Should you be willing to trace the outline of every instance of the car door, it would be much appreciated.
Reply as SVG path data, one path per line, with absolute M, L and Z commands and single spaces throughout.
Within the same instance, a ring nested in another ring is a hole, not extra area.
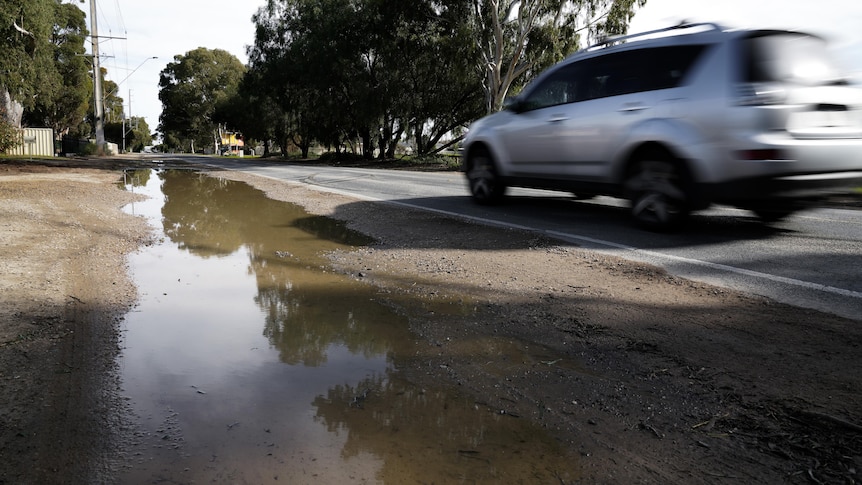
M 511 163 L 511 174 L 515 176 L 534 177 L 542 177 L 555 176 L 565 170 L 564 145 L 560 142 L 561 126 L 570 116 L 571 103 L 575 98 L 575 87 L 572 75 L 572 66 L 563 65 L 557 68 L 536 82 L 535 86 L 531 86 L 513 106 L 515 113 L 506 125 L 499 128 L 501 141 Z
M 667 118 L 674 103 L 681 94 L 673 89 L 684 83 L 684 77 L 703 49 L 702 45 L 681 45 L 624 51 L 591 59 L 582 63 L 579 83 L 585 87 L 573 105 L 572 116 L 561 128 L 560 136 L 564 143 L 565 157 L 569 162 L 569 176 L 582 181 L 609 182 L 613 160 L 621 150 L 625 150 L 628 138 L 645 122 Z
M 651 103 L 649 97 L 643 93 L 641 70 L 643 53 L 635 51 L 628 51 L 594 58 L 583 62 L 579 74 L 584 87 L 575 103 L 574 115 L 562 127 L 560 135 L 563 142 L 566 158 L 569 162 L 569 175 L 580 180 L 601 180 L 609 170 L 608 155 L 624 130 L 649 114 Z

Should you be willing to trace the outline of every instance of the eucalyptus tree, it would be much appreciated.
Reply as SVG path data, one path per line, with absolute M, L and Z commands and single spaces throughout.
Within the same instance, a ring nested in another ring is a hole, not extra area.
M 455 126 L 465 123 L 481 113 L 481 87 L 473 73 L 471 32 L 465 29 L 464 16 L 470 12 L 463 0 L 271 0 L 255 15 L 256 33 L 255 45 L 250 49 L 250 71 L 262 72 L 272 98 L 291 122 L 290 132 L 301 133 L 301 140 L 314 139 L 323 144 L 336 147 L 357 139 L 364 155 L 369 158 L 376 150 L 381 158 L 394 156 L 398 142 L 408 135 L 414 138 L 420 151 L 426 151 Z
M 391 158 L 395 155 L 396 144 L 406 135 L 420 155 L 431 152 L 443 136 L 481 114 L 481 88 L 473 71 L 473 52 L 472 32 L 465 28 L 464 18 L 470 12 L 464 2 L 456 0 L 372 0 L 367 3 L 373 19 L 377 22 L 368 27 L 374 37 L 372 43 L 374 83 L 378 93 L 374 100 L 382 100 L 381 106 L 387 109 L 381 113 L 380 142 L 380 155 Z
M 54 2 L 53 20 L 47 46 L 52 52 L 52 63 L 43 68 L 44 82 L 39 93 L 35 96 L 32 105 L 24 112 L 24 122 L 31 126 L 45 126 L 53 128 L 56 138 L 66 134 L 80 132 L 89 106 L 92 99 L 92 82 L 89 74 L 92 64 L 85 54 L 85 40 L 88 34 L 84 12 L 73 4 Z
M 122 120 L 125 115 L 124 108 L 124 99 L 119 96 L 119 85 L 113 81 L 105 79 L 107 71 L 102 67 L 103 103 L 103 110 L 105 119 L 109 122 L 114 122 L 118 120 Z M 91 110 L 90 115 L 92 119 L 94 116 Z
M 152 144 L 153 138 L 146 120 L 142 117 L 131 117 L 126 123 L 115 121 L 107 122 L 104 127 L 106 139 L 121 146 L 125 146 L 127 151 L 140 151 L 146 146 Z
M 447 0 L 429 3 L 434 13 L 433 22 L 418 23 L 419 32 L 401 36 L 410 42 L 397 42 L 398 50 L 406 55 L 400 63 L 403 67 L 400 76 L 404 89 L 405 103 L 400 103 L 408 118 L 410 135 L 418 154 L 427 154 L 439 150 L 438 146 L 444 137 L 452 134 L 483 113 L 482 85 L 474 69 L 476 58 L 478 54 L 474 40 L 474 33 L 465 20 L 469 18 L 470 8 L 466 2 L 459 0 Z M 451 142 L 458 141 L 456 137 L 449 136 Z
M 261 120 L 266 120 L 267 127 L 261 127 L 286 155 L 291 142 L 300 147 L 303 157 L 307 157 L 312 141 L 332 144 L 334 138 L 340 140 L 348 125 L 344 116 L 330 118 L 330 114 L 342 101 L 329 87 L 338 85 L 338 68 L 327 64 L 337 62 L 332 49 L 315 49 L 308 46 L 311 41 L 308 25 L 316 20 L 308 20 L 315 3 L 298 0 L 270 0 L 253 17 L 256 30 L 254 45 L 249 48 L 249 70 L 241 87 L 241 92 L 255 103 L 249 108 Z M 326 10 L 330 17 L 338 15 L 341 11 L 326 5 L 318 5 Z M 252 123 L 252 130 L 258 131 Z
M 280 105 L 268 88 L 269 84 L 265 82 L 260 71 L 253 69 L 249 69 L 241 81 L 235 95 L 225 100 L 217 106 L 214 118 L 217 122 L 231 129 L 240 131 L 247 145 L 256 141 L 262 142 L 264 149 L 263 156 L 268 156 L 271 152 L 271 145 L 273 141 L 286 155 L 290 141 L 299 146 L 306 146 L 302 141 L 297 139 L 296 133 L 292 130 L 288 115 L 282 110 Z M 308 157 L 307 147 L 303 153 L 303 157 Z
M 53 69 L 53 51 L 47 41 L 51 36 L 54 17 L 56 0 L 0 0 L 0 38 L 3 44 L 3 53 L 0 57 L 0 91 L 2 102 L 0 109 L 6 121 L 18 128 L 21 124 L 24 109 L 32 108 L 38 95 L 47 91 L 49 74 Z
M 483 79 L 486 110 L 490 112 L 499 110 L 505 98 L 513 87 L 518 88 L 530 72 L 537 72 L 577 50 L 585 39 L 625 33 L 636 8 L 646 5 L 646 0 L 469 0 L 472 4 L 472 20 L 480 55 L 477 65 Z
M 92 85 L 88 74 L 92 65 L 85 56 L 84 41 L 87 35 L 84 12 L 73 4 L 55 0 L 0 0 L 0 37 L 3 41 L 3 54 L 0 58 L 0 122 L 5 125 L 4 133 L 13 135 L 20 126 L 52 127 L 57 137 L 70 132 L 80 132 L 85 126 L 86 109 L 92 98 L 90 91 Z
M 347 0 L 270 0 L 252 17 L 256 27 L 255 43 L 249 50 L 250 63 L 247 86 L 253 86 L 258 93 L 264 93 L 261 101 L 267 103 L 266 107 L 254 106 L 254 110 L 263 109 L 271 119 L 273 138 L 285 154 L 290 143 L 297 144 L 306 156 L 312 141 L 337 147 L 355 131 L 352 86 L 351 79 L 356 74 L 349 60 L 355 56 L 355 48 L 357 12 Z
M 170 148 L 188 147 L 193 151 L 198 147 L 218 143 L 218 129 L 214 117 L 217 107 L 226 100 L 234 96 L 246 70 L 245 66 L 234 56 L 226 51 L 218 49 L 197 48 L 182 55 L 176 55 L 173 62 L 169 63 L 161 73 L 159 85 L 159 98 L 164 106 L 160 119 L 159 131 L 163 134 L 166 143 L 177 145 Z

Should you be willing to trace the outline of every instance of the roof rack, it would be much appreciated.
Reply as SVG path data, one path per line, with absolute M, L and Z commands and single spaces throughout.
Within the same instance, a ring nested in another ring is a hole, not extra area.
M 673 26 L 634 34 L 611 36 L 604 39 L 597 43 L 587 47 L 584 51 L 594 50 L 610 44 L 655 34 L 702 27 L 708 27 L 714 30 L 720 31 L 725 29 L 721 25 L 711 22 L 690 23 L 684 22 Z

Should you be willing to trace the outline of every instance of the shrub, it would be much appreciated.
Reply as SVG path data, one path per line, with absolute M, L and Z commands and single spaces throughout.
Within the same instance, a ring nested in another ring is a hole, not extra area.
M 461 160 L 458 156 L 435 154 L 437 155 L 426 155 L 418 156 L 412 159 L 413 164 L 421 166 L 433 166 L 451 170 L 459 169 Z
M 0 116 L 0 153 L 5 153 L 16 147 L 20 144 L 20 131 Z
M 87 156 L 92 156 L 98 154 L 98 146 L 94 143 L 91 142 L 81 146 L 81 151 L 80 155 Z
M 320 155 L 318 161 L 325 163 L 349 163 L 368 162 L 365 158 L 360 155 L 349 153 L 326 152 Z

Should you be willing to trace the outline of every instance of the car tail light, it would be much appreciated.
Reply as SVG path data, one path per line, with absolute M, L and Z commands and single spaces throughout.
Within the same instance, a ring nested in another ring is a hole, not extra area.
M 774 83 L 746 83 L 737 86 L 737 105 L 742 106 L 755 106 L 776 105 L 785 103 L 787 95 L 785 89 L 779 85 Z
M 736 152 L 737 159 L 742 160 L 758 161 L 775 160 L 790 160 L 781 150 L 772 148 L 762 149 L 741 150 Z

